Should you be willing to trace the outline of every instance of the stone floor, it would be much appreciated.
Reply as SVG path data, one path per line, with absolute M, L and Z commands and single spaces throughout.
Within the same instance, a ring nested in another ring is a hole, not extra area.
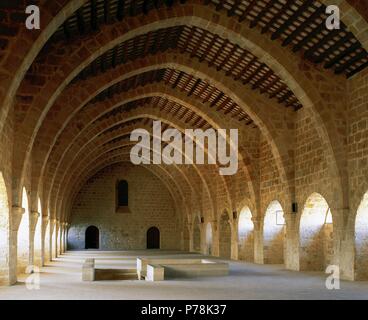
M 230 275 L 223 277 L 207 277 L 192 279 L 174 279 L 155 283 L 136 280 L 81 282 L 81 265 L 87 257 L 96 257 L 96 268 L 123 268 L 130 269 L 135 267 L 135 256 L 158 255 L 172 255 L 177 257 L 198 256 L 194 254 L 186 254 L 178 252 L 150 251 L 131 251 L 127 252 L 109 251 L 99 252 L 85 251 L 83 252 L 68 252 L 41 269 L 40 280 L 40 288 L 31 290 L 26 288 L 25 281 L 25 275 L 21 276 L 17 285 L 10 287 L 0 287 L 0 299 L 89 299 L 220 299 L 368 299 L 368 282 L 355 282 L 341 281 L 341 290 L 327 290 L 325 286 L 326 275 L 322 273 L 304 272 L 295 272 L 284 270 L 282 266 L 276 265 L 259 265 L 230 260 Z

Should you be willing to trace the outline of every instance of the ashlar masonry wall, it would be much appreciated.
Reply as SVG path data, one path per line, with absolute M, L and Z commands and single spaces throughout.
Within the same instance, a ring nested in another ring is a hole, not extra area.
M 77 196 L 72 209 L 71 225 L 68 235 L 68 250 L 85 249 L 85 232 L 88 226 L 93 225 L 100 230 L 100 250 L 119 250 L 146 249 L 146 234 L 148 229 L 153 226 L 157 227 L 160 231 L 160 241 L 161 249 L 180 249 L 180 231 L 177 221 L 173 199 L 164 184 L 146 168 L 130 165 L 119 164 L 105 168 L 88 181 Z M 115 196 L 116 180 L 127 180 L 129 187 L 129 210 L 116 210 L 116 200 Z

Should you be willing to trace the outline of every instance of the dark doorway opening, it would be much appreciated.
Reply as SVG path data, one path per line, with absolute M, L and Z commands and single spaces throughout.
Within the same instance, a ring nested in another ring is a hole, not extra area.
M 147 234 L 147 249 L 159 249 L 160 247 L 160 233 L 159 229 L 155 227 L 152 227 L 148 229 Z
M 99 249 L 99 230 L 97 227 L 93 226 L 89 226 L 86 230 L 85 237 L 85 249 Z

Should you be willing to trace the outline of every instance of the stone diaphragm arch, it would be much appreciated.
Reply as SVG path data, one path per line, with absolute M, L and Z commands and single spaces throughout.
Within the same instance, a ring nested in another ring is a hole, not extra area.
M 88 177 L 92 176 L 96 173 L 101 170 L 107 165 L 106 163 L 106 159 L 102 159 L 104 160 L 101 162 L 94 162 L 93 164 L 93 168 L 91 169 L 86 169 L 86 168 L 83 170 L 84 174 L 84 179 L 83 177 L 79 179 L 78 180 L 78 184 L 80 188 L 86 181 L 87 181 Z M 119 152 L 119 156 L 118 158 L 114 157 L 110 157 L 108 161 L 114 163 L 128 161 L 131 165 L 131 161 L 127 160 L 128 153 L 124 154 L 125 158 L 121 158 L 121 153 Z M 155 165 L 156 171 L 159 167 L 161 169 L 163 174 L 174 181 L 175 181 L 174 177 L 163 167 L 160 165 L 156 166 Z M 178 188 L 179 192 L 177 195 L 181 194 L 182 195 L 182 199 L 184 199 L 184 194 L 181 190 L 180 186 L 178 185 L 174 182 L 174 185 Z M 144 165 L 142 166 L 146 168 L 154 174 L 156 175 L 155 170 L 154 171 L 152 166 Z M 75 190 L 73 194 L 76 194 L 76 191 L 80 189 L 78 188 L 74 186 L 74 187 L 70 188 L 70 190 Z M 192 187 L 190 183 L 189 185 L 190 189 Z M 74 196 L 71 196 L 71 199 L 74 199 Z M 173 199 L 175 199 L 174 195 L 172 194 Z M 172 188 L 168 188 L 169 190 L 173 190 Z M 61 198 L 65 199 L 65 195 Z M 97 170 L 95 169 L 97 164 Z M 91 172 L 95 172 L 93 173 L 91 175 Z M 164 180 L 163 183 L 165 184 Z M 64 210 L 61 211 L 64 212 Z
M 218 224 L 219 232 L 219 255 L 221 258 L 230 259 L 231 257 L 231 252 L 232 236 L 231 227 L 229 221 L 229 216 L 227 212 L 228 211 L 224 211 L 219 220 L 219 226 Z
M 328 265 L 332 264 L 333 253 L 333 223 L 331 210 L 325 198 L 320 193 L 313 193 L 308 198 L 305 203 L 300 219 L 299 228 L 299 270 L 324 271 Z
M 180 132 L 184 132 L 184 128 L 182 127 L 178 124 L 171 122 L 169 118 L 167 119 L 163 117 L 159 118 L 158 114 L 153 111 L 154 110 L 148 109 L 143 113 L 140 111 L 135 111 L 130 114 L 123 117 L 122 118 L 121 122 L 115 122 L 114 126 L 118 123 L 122 123 L 127 121 L 146 117 L 155 120 L 159 120 L 170 125 L 172 127 L 180 131 Z M 209 198 L 211 198 L 212 194 L 210 188 L 209 189 L 208 179 L 205 175 L 199 168 L 201 166 L 194 165 L 194 168 L 198 174 L 204 184 L 206 192 Z M 65 174 L 63 175 L 69 179 L 75 176 L 74 174 L 68 174 L 64 173 Z M 221 176 L 220 179 L 223 179 L 223 176 Z M 228 197 L 228 192 L 227 195 Z
M 194 221 L 193 226 L 193 250 L 196 252 L 201 252 L 201 232 L 200 227 L 199 220 L 197 217 Z
M 190 234 L 188 225 L 185 220 L 183 227 L 183 235 L 182 233 L 183 243 L 182 250 L 188 252 L 190 251 Z M 186 220 L 186 218 L 183 219 Z
M 213 233 L 212 226 L 210 222 L 209 221 L 206 225 L 205 236 L 206 236 L 205 240 L 206 246 L 206 254 L 207 254 L 211 255 L 213 251 Z
M 96 163 L 97 159 L 96 161 L 92 161 L 92 163 L 94 166 L 97 162 Z M 189 182 L 189 180 L 187 181 L 189 186 L 192 187 L 192 186 Z M 184 174 L 183 173 L 179 171 L 177 167 L 176 168 L 180 174 Z M 121 155 L 121 151 L 117 150 L 119 155 L 120 153 Z M 84 168 L 82 171 L 83 172 L 87 172 Z M 124 155 L 127 155 L 128 157 L 129 154 L 129 152 Z M 168 176 L 172 176 L 170 174 L 166 173 Z M 77 189 L 74 187 L 72 188 L 70 189 Z M 184 176 L 185 178 L 185 175 Z
M 24 210 L 18 229 L 17 236 L 17 273 L 20 274 L 25 273 L 27 268 L 29 264 L 30 250 L 30 222 L 29 203 L 27 191 L 24 187 L 23 189 L 22 198 L 22 207 Z
M 247 261 L 251 262 L 254 261 L 254 225 L 252 221 L 252 214 L 250 208 L 246 205 L 240 212 L 238 223 L 238 259 Z
M 285 224 L 284 213 L 280 203 L 276 199 L 269 204 L 266 210 L 263 223 L 263 241 L 264 259 L 264 263 L 269 264 L 280 264 L 284 263 L 284 250 L 285 228 Z
M 57 253 L 56 249 L 58 233 L 57 223 L 56 218 L 53 222 L 53 226 L 51 234 L 51 242 L 50 240 L 51 249 L 50 251 L 51 255 L 50 259 L 52 260 L 56 258 L 57 257 Z
M 38 198 L 38 205 L 37 203 L 38 211 L 37 209 L 38 215 L 37 222 L 36 224 L 34 236 L 34 265 L 37 266 L 41 266 L 42 254 L 42 209 L 41 200 L 42 199 Z
M 6 184 L 2 173 L 0 171 L 0 285 L 8 284 L 10 279 L 9 272 L 9 211 L 9 205 Z
M 50 261 L 51 259 L 51 222 L 49 218 L 47 216 L 47 219 L 45 219 L 45 224 L 46 224 L 45 228 L 45 232 L 43 236 L 44 240 L 43 263 L 44 264 Z
M 358 208 L 357 213 L 355 220 L 355 241 L 354 276 L 354 280 L 368 280 L 368 192 L 366 192 Z

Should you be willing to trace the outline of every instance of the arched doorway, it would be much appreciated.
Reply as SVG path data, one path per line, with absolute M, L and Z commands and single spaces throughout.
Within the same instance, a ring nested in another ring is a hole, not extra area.
M 285 227 L 285 222 L 283 209 L 278 201 L 272 201 L 269 205 L 266 211 L 264 219 L 263 228 L 263 238 L 264 260 L 264 264 L 280 264 L 284 263 L 284 249 Z
M 85 249 L 99 249 L 99 229 L 95 226 L 90 226 L 86 229 L 85 236 Z
M 29 265 L 30 241 L 30 236 L 29 213 L 29 207 L 28 196 L 27 192 L 25 188 L 23 188 L 22 199 L 22 206 L 24 210 L 18 229 L 17 236 L 17 273 L 20 274 L 25 273 L 28 265 Z
M 368 191 L 364 196 L 362 200 L 358 209 L 355 221 L 355 260 L 354 273 L 355 271 L 354 280 L 368 280 Z
M 160 232 L 158 228 L 156 227 L 152 227 L 148 229 L 147 234 L 147 249 L 160 249 Z
M 9 240 L 9 206 L 6 186 L 3 177 L 2 173 L 0 171 L 0 248 L 2 249 L 2 253 L 0 255 L 0 285 L 5 285 L 9 284 Z
M 333 255 L 333 226 L 332 215 L 328 204 L 322 195 L 314 193 L 307 199 L 301 216 L 299 228 L 299 240 L 299 266 L 300 270 L 323 271 L 328 265 L 332 263 Z
M 238 225 L 238 256 L 239 260 L 254 261 L 254 234 L 253 236 L 254 226 L 252 220 L 252 215 L 250 210 L 248 207 L 244 207 L 241 211 L 239 216 Z
M 210 255 L 212 254 L 212 242 L 213 236 L 212 231 L 212 227 L 210 222 L 208 222 L 206 228 L 206 253 Z
M 222 215 L 220 219 L 219 230 L 219 256 L 226 259 L 230 259 L 231 257 L 231 228 L 229 222 L 229 217 L 227 212 L 225 211 Z

